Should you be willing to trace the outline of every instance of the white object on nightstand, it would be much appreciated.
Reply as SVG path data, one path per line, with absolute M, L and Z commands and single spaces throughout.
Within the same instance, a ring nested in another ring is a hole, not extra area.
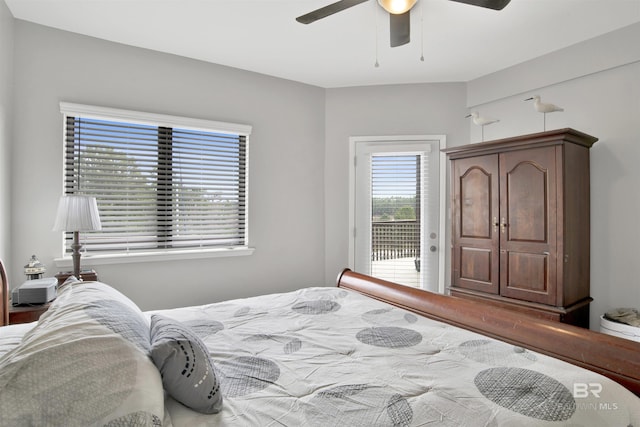
M 41 279 L 31 280 L 25 282 L 17 288 L 12 291 L 12 305 L 27 304 L 44 304 L 56 298 L 58 279 L 49 277 Z

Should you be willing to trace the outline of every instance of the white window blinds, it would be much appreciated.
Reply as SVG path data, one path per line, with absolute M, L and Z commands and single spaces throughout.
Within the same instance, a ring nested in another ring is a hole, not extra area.
M 82 243 L 87 252 L 106 253 L 172 251 L 190 249 L 231 248 L 247 246 L 247 146 L 249 133 L 240 125 L 228 124 L 229 132 L 223 123 L 91 107 L 89 114 L 72 106 L 63 109 L 65 120 L 64 190 L 66 194 L 82 194 L 96 197 L 102 224 L 102 231 L 81 233 Z M 67 232 L 65 248 L 68 253 L 72 235 Z M 211 130 L 200 126 L 211 124 Z M 183 126 L 181 122 L 198 126 Z

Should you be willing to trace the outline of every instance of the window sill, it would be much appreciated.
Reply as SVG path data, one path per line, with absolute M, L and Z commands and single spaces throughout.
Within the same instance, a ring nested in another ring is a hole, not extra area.
M 124 253 L 120 254 L 100 254 L 82 255 L 81 262 L 82 267 L 98 265 L 118 264 L 148 262 L 196 259 L 252 255 L 256 248 L 250 247 L 239 247 L 235 248 L 208 249 L 202 250 L 188 250 L 164 252 Z M 71 268 L 73 265 L 72 259 L 69 255 L 64 257 L 53 259 L 57 268 Z

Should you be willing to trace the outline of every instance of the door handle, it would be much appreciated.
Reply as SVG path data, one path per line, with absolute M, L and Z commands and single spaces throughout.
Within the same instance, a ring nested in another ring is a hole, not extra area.
M 500 226 L 502 233 L 505 233 L 508 225 L 504 217 L 502 217 L 501 221 Z
M 498 221 L 497 217 L 493 217 L 493 220 L 494 232 L 497 232 L 498 230 L 499 225 L 500 225 Z

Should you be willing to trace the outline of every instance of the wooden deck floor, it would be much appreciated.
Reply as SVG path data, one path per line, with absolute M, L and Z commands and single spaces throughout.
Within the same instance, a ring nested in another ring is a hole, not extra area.
M 421 274 L 415 268 L 414 258 L 398 258 L 400 259 L 372 261 L 372 270 L 371 275 L 379 278 L 413 287 L 420 288 L 421 278 Z

